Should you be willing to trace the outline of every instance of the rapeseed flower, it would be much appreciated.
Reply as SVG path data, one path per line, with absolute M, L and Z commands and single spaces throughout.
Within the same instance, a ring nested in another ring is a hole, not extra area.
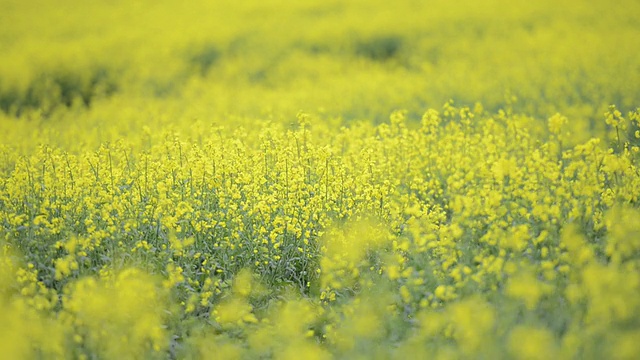
M 455 3 L 398 1 L 391 12 L 382 0 L 344 6 L 314 0 L 283 5 L 278 1 L 218 2 L 195 1 L 184 7 L 145 0 L 112 4 L 39 1 L 36 7 L 5 0 L 0 11 L 13 21 L 0 28 L 0 237 L 0 322 L 0 350 L 10 358 L 190 358 L 195 357 L 274 358 L 390 358 L 407 356 L 445 358 L 632 358 L 638 351 L 639 285 L 638 205 L 640 200 L 637 57 L 634 51 L 640 31 L 632 16 L 640 11 L 637 1 L 623 0 L 614 7 L 602 0 L 581 4 L 540 1 L 513 8 L 503 1 Z

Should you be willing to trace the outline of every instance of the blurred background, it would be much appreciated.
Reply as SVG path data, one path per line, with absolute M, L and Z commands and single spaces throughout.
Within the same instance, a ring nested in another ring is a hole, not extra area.
M 46 120 L 49 127 L 58 122 L 97 126 L 109 118 L 133 119 L 166 117 L 167 123 L 182 123 L 197 119 L 228 124 L 250 124 L 253 118 L 292 121 L 300 110 L 343 124 L 354 120 L 385 121 L 394 109 L 408 109 L 409 117 L 418 119 L 427 108 L 440 109 L 447 100 L 472 107 L 479 102 L 489 112 L 507 108 L 544 120 L 558 111 L 569 117 L 576 143 L 598 133 L 608 104 L 616 104 L 620 109 L 631 110 L 640 104 L 640 27 L 637 21 L 640 5 L 639 1 L 511 1 L 497 0 L 475 1 L 363 1 L 314 0 L 301 2 L 274 0 L 248 1 L 192 1 L 187 4 L 166 0 L 30 1 L 4 0 L 0 3 L 0 108 L 2 119 Z

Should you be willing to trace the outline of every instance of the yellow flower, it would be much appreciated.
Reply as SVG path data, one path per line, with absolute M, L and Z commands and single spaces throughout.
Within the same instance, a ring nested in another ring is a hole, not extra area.
M 533 310 L 544 296 L 551 293 L 553 289 L 550 285 L 544 283 L 537 279 L 534 273 L 528 271 L 524 271 L 509 279 L 505 292 L 509 296 L 524 302 L 528 310 Z
M 509 336 L 508 346 L 510 354 L 517 359 L 528 360 L 541 359 L 551 359 L 557 357 L 558 348 L 557 344 L 552 333 L 543 328 L 524 326 L 518 326 L 512 330 Z
M 549 118 L 548 121 L 548 126 L 550 133 L 554 134 L 555 135 L 560 135 L 562 130 L 567 123 L 568 123 L 568 119 L 566 117 L 556 113 L 556 114 Z

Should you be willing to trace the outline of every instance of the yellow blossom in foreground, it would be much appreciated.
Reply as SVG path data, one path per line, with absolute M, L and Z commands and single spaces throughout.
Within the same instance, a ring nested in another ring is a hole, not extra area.
M 250 323 L 254 323 L 258 321 L 252 312 L 252 308 L 245 298 L 230 298 L 216 307 L 213 313 L 215 320 L 223 326 L 240 326 L 243 322 Z
M 511 355 L 518 359 L 527 360 L 556 358 L 557 354 L 557 345 L 551 333 L 545 329 L 525 326 L 519 326 L 512 331 L 509 340 L 509 351 Z
M 88 348 L 109 358 L 138 357 L 150 350 L 156 352 L 164 351 L 167 345 L 163 319 L 166 296 L 153 277 L 134 269 L 127 269 L 108 279 L 100 280 L 93 278 L 84 278 L 73 284 L 65 295 L 65 311 L 69 313 L 74 325 L 86 331 L 86 337 L 82 340 Z

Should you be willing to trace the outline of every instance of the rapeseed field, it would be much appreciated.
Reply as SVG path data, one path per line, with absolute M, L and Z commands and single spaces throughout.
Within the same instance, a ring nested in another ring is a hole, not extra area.
M 91 1 L 1 0 L 0 5 L 0 350 L 3 358 L 154 359 L 396 359 L 636 359 L 640 353 L 640 49 L 640 2 L 592 0 L 326 1 Z

